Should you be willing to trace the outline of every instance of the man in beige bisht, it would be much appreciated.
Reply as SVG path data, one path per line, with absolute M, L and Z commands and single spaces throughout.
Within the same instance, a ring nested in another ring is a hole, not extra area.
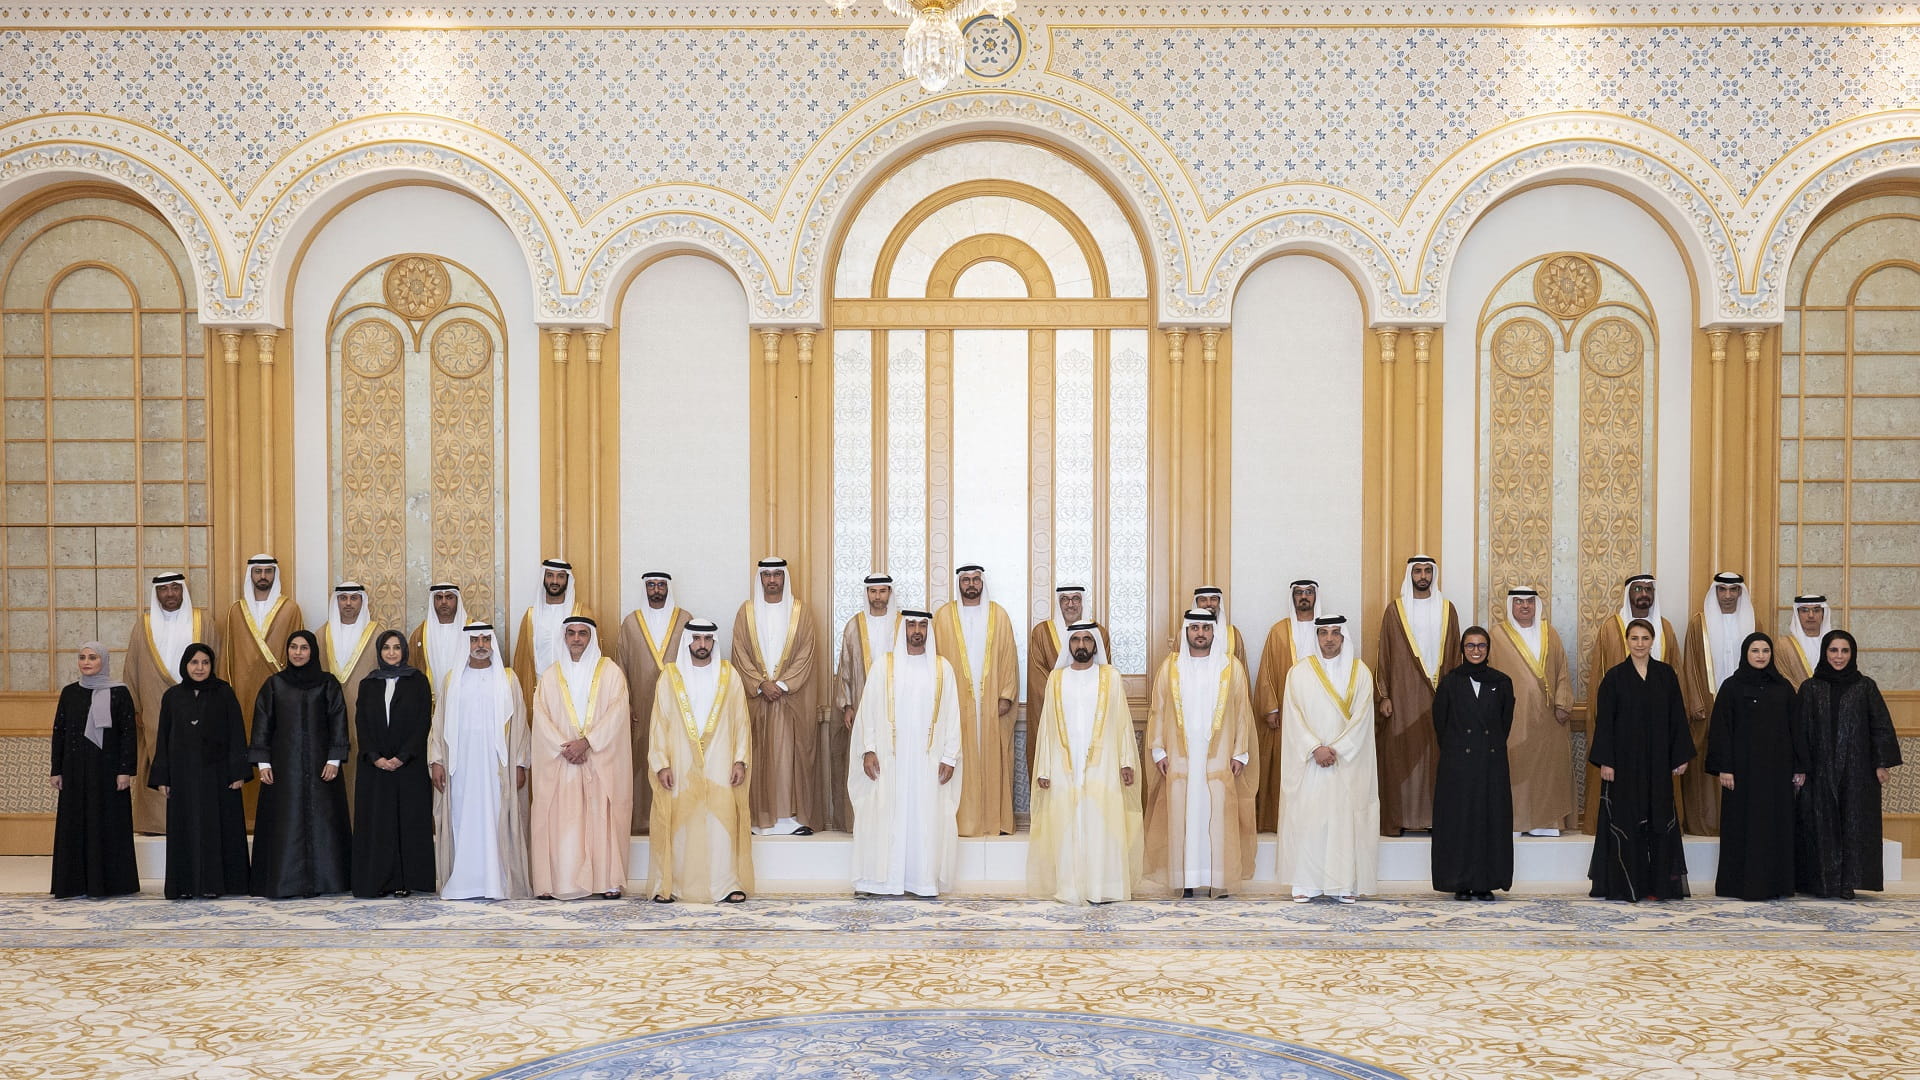
M 1279 838 L 1278 877 L 1289 885 L 1295 903 L 1305 903 L 1320 895 L 1332 895 L 1345 905 L 1376 891 L 1380 809 L 1371 672 L 1344 640 L 1344 615 L 1316 617 L 1316 651 L 1299 662 L 1288 681 L 1283 703 L 1282 828 Z
M 517 681 L 495 653 L 492 625 L 472 622 L 464 628 L 469 640 L 468 664 L 447 673 L 439 689 L 429 741 L 429 772 L 435 791 L 436 856 L 440 896 L 444 899 L 524 899 L 533 896 L 529 881 L 528 816 L 529 730 Z
M 1292 613 L 1269 628 L 1253 689 L 1258 751 L 1253 767 L 1257 777 L 1256 824 L 1259 832 L 1277 831 L 1280 800 L 1280 745 L 1281 711 L 1287 676 L 1297 661 L 1315 653 L 1314 619 L 1318 617 L 1318 584 L 1312 579 L 1298 579 L 1290 584 Z
M 1046 705 L 1034 730 L 1038 747 L 1034 768 L 1028 870 L 1029 893 L 1067 903 L 1103 903 L 1130 899 L 1142 868 L 1143 832 L 1138 752 L 1121 672 L 1110 665 L 1094 622 L 1073 623 L 1068 629 L 1068 666 L 1049 674 Z
M 1617 614 L 1605 619 L 1594 629 L 1585 686 L 1589 704 L 1586 717 L 1585 744 L 1589 749 L 1593 746 L 1595 715 L 1593 700 L 1602 679 L 1615 666 L 1627 659 L 1625 639 L 1627 626 L 1633 619 L 1645 619 L 1656 629 L 1650 657 L 1678 667 L 1679 640 L 1670 622 L 1661 615 L 1654 575 L 1642 573 L 1628 577 L 1623 584 L 1622 604 Z M 1599 804 L 1601 784 L 1597 767 L 1587 764 L 1582 829 L 1591 834 Z
M 1087 612 L 1085 586 L 1064 585 L 1056 588 L 1056 598 L 1052 618 L 1033 625 L 1028 644 L 1026 713 L 1028 734 L 1024 756 L 1028 775 L 1032 777 L 1038 742 L 1037 732 L 1046 710 L 1046 699 L 1051 673 L 1069 665 L 1071 657 L 1066 645 L 1069 627 L 1082 622 L 1095 626 L 1102 654 L 1111 655 L 1111 643 L 1107 630 Z
M 732 665 L 715 657 L 717 624 L 704 619 L 686 622 L 676 660 L 668 662 L 657 682 L 650 718 L 648 777 L 655 789 L 651 802 L 649 893 L 657 903 L 683 898 L 740 903 L 754 886 L 748 777 L 752 762 L 752 733 L 742 681 Z
M 1436 560 L 1418 554 L 1408 559 L 1400 595 L 1388 606 L 1382 621 L 1378 669 L 1375 686 L 1378 732 L 1380 819 L 1382 835 L 1397 836 L 1408 830 L 1431 830 L 1433 815 L 1433 796 L 1438 760 L 1438 744 L 1432 720 L 1432 702 L 1440 678 L 1462 661 L 1459 640 L 1463 629 L 1453 604 L 1444 597 L 1439 586 Z
M 285 648 L 288 635 L 304 626 L 299 604 L 282 594 L 278 562 L 272 555 L 261 554 L 250 557 L 240 599 L 234 600 L 217 630 L 218 638 L 232 647 L 218 650 L 219 676 L 231 685 L 239 703 L 245 728 L 250 737 L 255 702 L 261 685 L 285 666 Z M 247 819 L 252 819 L 258 788 L 250 785 L 243 790 Z
M 526 610 L 520 623 L 512 657 L 512 669 L 519 682 L 524 700 L 533 701 L 538 677 L 556 663 L 563 650 L 561 624 L 566 618 L 577 615 L 592 617 L 587 605 L 576 599 L 575 579 L 570 563 L 556 558 L 542 561 L 542 590 L 540 601 Z
M 968 837 L 1012 834 L 1014 830 L 1012 752 L 1019 673 L 1016 642 L 1006 610 L 989 598 L 984 568 L 972 563 L 955 570 L 957 599 L 940 606 L 932 623 L 936 652 L 952 667 L 959 689 L 959 710 L 966 775 L 960 793 L 959 834 Z
M 633 774 L 628 689 L 620 667 L 600 653 L 596 623 L 581 615 L 564 620 L 562 657 L 539 678 L 531 729 L 531 885 L 537 898 L 576 899 L 597 893 L 608 899 L 619 899 L 627 882 Z
M 1246 767 L 1257 747 L 1246 669 L 1214 638 L 1215 614 L 1198 608 L 1186 612 L 1182 649 L 1164 660 L 1154 679 L 1145 745 L 1155 766 L 1145 808 L 1145 880 L 1192 898 L 1198 889 L 1224 899 L 1253 871 L 1257 835 L 1254 828 L 1255 775 Z
M 468 650 L 464 627 L 470 620 L 459 586 L 448 581 L 430 585 L 429 610 L 414 630 L 409 641 L 409 655 L 428 677 L 435 693 L 448 673 L 467 662 Z
M 1677 668 L 1697 761 L 1705 756 L 1709 720 L 1720 685 L 1744 663 L 1742 648 L 1746 637 L 1754 632 L 1756 623 L 1744 577 L 1736 572 L 1716 573 L 1699 610 L 1689 618 L 1683 655 Z M 1680 820 L 1684 834 L 1718 836 L 1721 786 L 1718 777 L 1701 768 L 1689 770 L 1678 779 Z
M 1514 829 L 1527 835 L 1552 837 L 1574 827 L 1575 795 L 1573 785 L 1570 722 L 1574 696 L 1567 656 L 1557 632 L 1545 619 L 1537 589 L 1522 587 L 1508 590 L 1505 615 L 1491 635 L 1490 666 L 1512 677 L 1515 705 L 1508 745 Z
M 632 834 L 646 834 L 649 830 L 652 786 L 647 777 L 648 737 L 655 690 L 663 669 L 679 652 L 684 628 L 692 616 L 674 603 L 671 575 L 664 571 L 650 571 L 641 575 L 645 602 L 625 618 L 620 630 L 615 658 L 627 678 L 631 716 L 631 750 L 634 769 L 632 818 L 629 827 Z
M 749 786 L 756 832 L 812 836 L 817 824 L 824 824 L 824 799 L 817 776 L 818 727 L 810 702 L 818 637 L 809 608 L 792 596 L 786 559 L 772 556 L 759 560 L 753 598 L 742 604 L 733 625 L 731 664 L 743 681 L 753 728 L 753 761 L 757 764 Z
M 361 683 L 378 664 L 377 652 L 372 646 L 380 630 L 368 614 L 368 592 L 359 582 L 347 581 L 336 585 L 328 622 L 316 632 L 320 645 L 320 659 L 324 668 L 340 682 L 346 705 L 350 752 L 342 767 L 344 788 L 349 794 L 349 815 L 354 811 L 352 796 L 357 772 L 359 738 L 356 720 L 358 691 Z
M 865 607 L 850 617 L 843 628 L 833 687 L 833 703 L 837 722 L 828 724 L 826 801 L 831 805 L 830 822 L 837 830 L 852 831 L 852 813 L 846 784 L 851 732 L 864 685 L 876 658 L 886 655 L 893 646 L 900 614 L 891 576 L 874 572 L 863 579 Z
M 189 643 L 202 642 L 221 652 L 217 639 L 205 636 L 212 628 L 204 612 L 191 606 L 186 577 L 178 572 L 158 574 L 151 579 L 149 609 L 134 626 L 126 652 L 126 681 L 137 712 L 138 745 L 137 776 L 131 785 L 135 832 L 165 834 L 166 800 L 158 791 L 147 787 L 147 773 L 152 761 L 161 700 L 167 689 L 180 680 L 180 659 Z M 252 701 L 244 702 L 243 712 L 251 716 Z
M 903 610 L 893 649 L 875 662 L 862 693 L 853 731 L 848 785 L 855 816 L 852 866 L 855 894 L 933 897 L 952 888 L 958 853 L 957 816 L 961 802 L 963 749 L 960 727 L 962 693 L 950 663 L 938 655 L 929 642 L 931 614 L 922 610 Z
M 1822 658 L 1822 644 L 1825 634 L 1833 629 L 1830 607 L 1824 594 L 1804 594 L 1793 597 L 1793 617 L 1786 633 L 1776 636 L 1775 660 L 1777 669 L 1797 688 L 1818 669 L 1818 663 Z

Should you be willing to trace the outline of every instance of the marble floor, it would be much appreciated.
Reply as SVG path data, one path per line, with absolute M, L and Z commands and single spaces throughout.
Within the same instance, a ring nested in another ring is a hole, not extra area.
M 1632 907 L 1543 892 L 1483 906 L 1409 893 L 1347 907 L 1267 901 L 1147 902 L 1082 909 L 1003 898 L 929 902 L 764 897 L 738 907 L 620 902 L 465 904 L 434 899 L 168 902 L 157 897 L 57 902 L 24 893 L 27 868 L 0 863 L 0 920 L 0 1075 L 25 1077 L 366 1078 L 422 1077 L 472 1080 L 564 1052 L 653 1032 L 741 1020 L 863 1010 L 964 1009 L 1035 1010 L 1174 1022 L 1290 1041 L 1415 1078 L 1914 1078 L 1920 1064 L 1920 897 L 1904 891 L 1848 903 L 1802 900 L 1753 905 L 1707 899 Z

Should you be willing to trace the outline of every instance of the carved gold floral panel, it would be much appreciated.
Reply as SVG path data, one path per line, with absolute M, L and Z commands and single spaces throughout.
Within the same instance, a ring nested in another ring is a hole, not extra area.
M 424 616 L 427 584 L 444 579 L 461 584 L 467 609 L 477 616 L 492 614 L 503 588 L 505 493 L 500 464 L 503 446 L 504 324 L 495 300 L 482 282 L 464 268 L 433 256 L 407 254 L 370 267 L 355 279 L 336 304 L 331 331 L 335 434 L 335 574 L 365 582 L 377 623 L 405 628 Z
M 1546 612 L 1572 656 L 1586 656 L 1594 627 L 1617 608 L 1619 581 L 1644 567 L 1651 550 L 1650 512 L 1653 416 L 1645 392 L 1655 346 L 1649 303 L 1631 277 L 1610 263 L 1580 253 L 1558 253 L 1519 266 L 1490 294 L 1480 321 L 1480 390 L 1483 410 L 1481 514 L 1483 609 L 1503 611 L 1506 590 L 1513 587 L 1537 587 L 1547 598 Z M 1575 662 L 1576 692 L 1585 693 L 1583 665 Z

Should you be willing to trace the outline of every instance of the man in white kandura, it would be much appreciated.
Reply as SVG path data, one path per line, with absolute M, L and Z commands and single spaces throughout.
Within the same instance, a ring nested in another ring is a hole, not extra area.
M 438 582 L 429 586 L 429 609 L 414 630 L 409 643 L 410 655 L 427 675 L 435 693 L 448 674 L 468 660 L 468 641 L 464 628 L 470 620 L 459 585 L 449 582 Z
M 1289 884 L 1296 904 L 1324 894 L 1348 904 L 1376 890 L 1380 805 L 1375 740 L 1373 673 L 1346 647 L 1343 615 L 1316 618 L 1317 653 L 1299 661 L 1287 681 L 1283 707 L 1282 802 L 1278 877 Z
M 957 859 L 962 754 L 957 683 L 949 663 L 934 652 L 929 641 L 932 614 L 923 610 L 903 611 L 895 647 L 874 666 L 863 691 L 852 734 L 848 786 L 855 817 L 853 867 L 855 894 L 935 896 L 951 888 Z
M 1180 652 L 1165 659 L 1153 682 L 1146 742 L 1154 767 L 1144 809 L 1145 879 L 1190 898 L 1201 889 L 1224 899 L 1252 874 L 1255 854 L 1254 802 L 1258 777 L 1247 766 L 1257 746 L 1246 670 L 1215 636 L 1216 615 L 1198 608 L 1186 612 Z
M 666 903 L 680 898 L 741 903 L 754 885 L 748 777 L 752 762 L 752 732 L 741 678 L 730 663 L 715 656 L 716 623 L 695 618 L 686 623 L 678 656 L 664 667 L 656 685 L 650 720 L 648 769 L 652 784 L 649 891 L 655 902 Z
M 1143 834 L 1138 752 L 1121 673 L 1109 664 L 1095 622 L 1071 623 L 1065 645 L 1070 665 L 1052 672 L 1047 682 L 1046 707 L 1033 728 L 1037 746 L 1034 766 L 1028 877 L 1030 894 L 1070 903 L 1102 903 L 1130 899 L 1142 868 Z
M 1783 644 L 1775 649 L 1776 665 L 1779 671 L 1797 688 L 1816 671 L 1823 656 L 1823 643 L 1825 635 L 1834 628 L 1827 598 L 1820 594 L 1804 594 L 1793 597 L 1793 614 L 1786 633 L 1775 638 Z
M 612 900 L 621 896 L 627 880 L 632 790 L 630 707 L 624 675 L 618 665 L 601 654 L 595 623 L 582 615 L 564 621 L 561 659 L 539 677 L 532 720 L 531 883 L 537 897 L 574 900 L 595 893 Z
M 520 623 L 512 655 L 511 668 L 519 683 L 523 699 L 530 702 L 534 699 L 537 679 L 557 661 L 562 652 L 562 622 L 573 615 L 592 616 L 588 606 L 576 598 L 576 580 L 570 563 L 559 559 L 547 559 L 542 562 L 542 589 L 540 602 L 527 608 Z
M 447 674 L 438 694 L 429 743 L 430 777 L 435 788 L 436 856 L 442 899 L 530 899 L 528 832 L 529 731 L 517 680 L 498 658 L 491 624 L 470 622 L 465 629 L 469 642 L 469 662 Z

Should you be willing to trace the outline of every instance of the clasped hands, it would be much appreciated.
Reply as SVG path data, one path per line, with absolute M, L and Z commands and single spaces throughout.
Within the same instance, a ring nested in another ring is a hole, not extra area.
M 745 762 L 735 761 L 730 768 L 729 781 L 729 786 L 737 787 L 745 783 L 747 775 L 747 767 Z M 672 769 L 668 767 L 657 771 L 656 775 L 663 790 L 670 791 L 675 790 L 675 776 Z
M 1134 770 L 1130 767 L 1123 767 L 1120 773 L 1124 786 L 1132 786 L 1135 779 Z M 1051 785 L 1050 779 L 1046 777 L 1039 777 L 1034 780 L 1036 786 L 1042 789 L 1049 789 Z
M 323 781 L 330 782 L 338 777 L 340 770 L 338 765 L 329 762 L 322 769 L 320 775 Z M 275 783 L 275 776 L 273 768 L 263 767 L 258 770 L 261 783 L 269 786 Z
M 862 765 L 864 773 L 870 781 L 878 781 L 880 774 L 880 768 L 877 755 L 874 751 L 867 751 L 863 754 Z M 954 773 L 954 767 L 942 761 L 938 767 L 938 782 L 943 785 L 950 781 Z

